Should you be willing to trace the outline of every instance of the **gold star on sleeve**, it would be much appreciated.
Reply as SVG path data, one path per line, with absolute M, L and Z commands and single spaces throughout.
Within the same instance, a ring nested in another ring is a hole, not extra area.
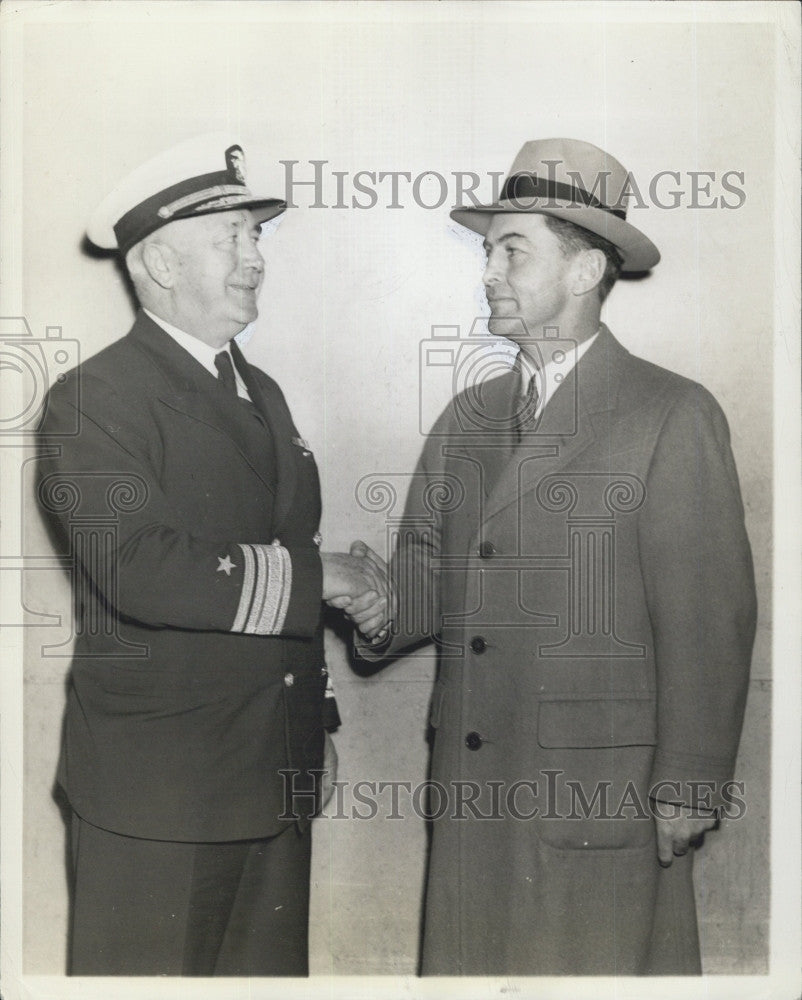
M 225 557 L 218 557 L 218 563 L 217 572 L 225 572 L 226 576 L 230 576 L 232 570 L 236 568 L 236 564 L 233 563 L 228 553 Z

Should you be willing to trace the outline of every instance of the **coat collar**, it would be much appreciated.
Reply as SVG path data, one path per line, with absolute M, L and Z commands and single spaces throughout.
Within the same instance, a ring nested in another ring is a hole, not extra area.
M 629 355 L 603 323 L 598 338 L 567 377 L 564 384 L 544 409 L 537 426 L 525 436 L 520 446 L 511 450 L 495 486 L 486 500 L 484 518 L 490 517 L 516 501 L 523 494 L 535 488 L 543 477 L 564 467 L 595 442 L 598 415 L 616 408 L 619 390 L 621 362 Z
M 226 436 L 245 462 L 276 496 L 273 530 L 277 532 L 291 507 L 296 485 L 297 472 L 291 445 L 292 429 L 280 391 L 271 380 L 257 381 L 251 368 L 235 343 L 231 344 L 232 357 L 248 389 L 252 401 L 265 419 L 272 434 L 276 458 L 278 488 L 276 492 L 271 484 L 268 470 L 253 465 L 238 443 L 226 408 L 228 401 L 218 396 L 215 378 L 156 323 L 140 311 L 128 336 L 158 370 L 160 382 L 155 388 L 156 396 L 168 406 L 200 422 L 207 424 Z

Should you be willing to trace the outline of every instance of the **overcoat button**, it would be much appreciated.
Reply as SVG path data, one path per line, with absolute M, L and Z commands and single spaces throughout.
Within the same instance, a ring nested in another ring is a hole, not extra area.
M 481 636 L 474 636 L 470 642 L 470 647 L 474 653 L 481 654 L 486 650 L 487 646 L 486 640 Z
M 290 671 L 284 675 L 284 683 L 286 687 L 291 687 L 294 683 L 294 676 Z
M 479 556 L 482 558 L 492 558 L 496 553 L 496 548 L 492 542 L 488 541 L 483 541 L 479 547 Z
M 472 751 L 477 751 L 482 745 L 483 741 L 480 735 L 474 731 L 470 731 L 465 738 L 465 743 L 467 748 Z

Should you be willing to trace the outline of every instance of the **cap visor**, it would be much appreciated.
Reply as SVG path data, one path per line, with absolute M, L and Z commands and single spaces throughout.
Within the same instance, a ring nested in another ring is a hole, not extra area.
M 249 199 L 222 205 L 176 213 L 169 222 L 175 219 L 188 219 L 216 213 L 245 210 L 252 212 L 257 222 L 262 223 L 283 213 L 287 207 L 286 201 L 273 198 Z

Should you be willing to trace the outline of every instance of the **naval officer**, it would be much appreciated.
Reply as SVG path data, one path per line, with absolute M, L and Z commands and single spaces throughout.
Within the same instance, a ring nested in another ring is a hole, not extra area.
M 156 156 L 124 179 L 98 207 L 87 230 L 93 244 L 117 252 L 128 270 L 140 307 L 130 331 L 71 372 L 49 395 L 41 428 L 39 501 L 61 545 L 73 558 L 78 622 L 58 776 L 71 810 L 72 891 L 69 966 L 71 974 L 136 975 L 306 975 L 311 801 L 337 719 L 323 657 L 321 602 L 336 597 L 342 606 L 359 594 L 376 600 L 382 584 L 369 561 L 319 550 L 320 489 L 314 456 L 295 426 L 281 390 L 272 377 L 246 361 L 233 338 L 255 320 L 264 271 L 259 226 L 286 209 L 281 198 L 254 196 L 246 186 L 243 148 L 231 139 L 201 137 Z M 93 531 L 107 523 L 110 499 L 118 514 L 114 537 L 95 546 Z

